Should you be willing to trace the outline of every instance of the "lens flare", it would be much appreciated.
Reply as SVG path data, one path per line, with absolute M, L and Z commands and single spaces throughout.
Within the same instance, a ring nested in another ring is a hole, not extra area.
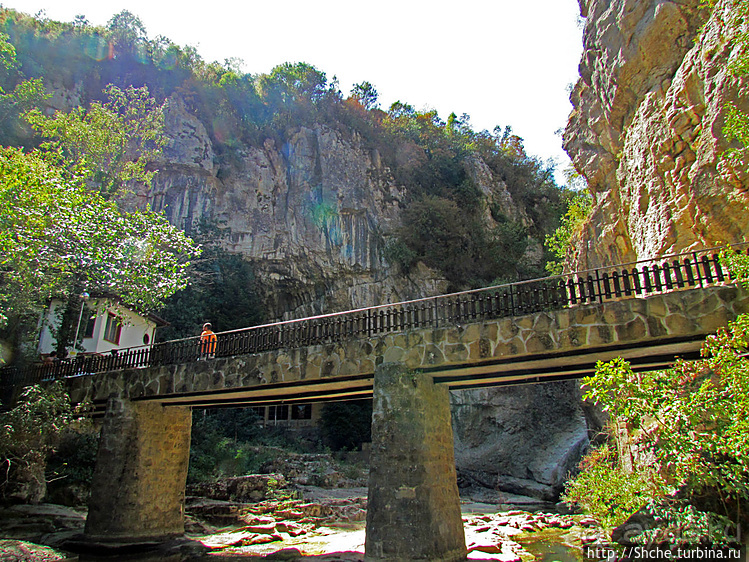
M 104 38 L 98 35 L 91 36 L 84 48 L 86 55 L 97 61 L 110 60 L 113 56 L 113 45 Z

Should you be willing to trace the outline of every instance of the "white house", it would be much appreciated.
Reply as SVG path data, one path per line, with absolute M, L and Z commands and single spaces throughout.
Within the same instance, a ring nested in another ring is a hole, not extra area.
M 115 300 L 101 297 L 91 297 L 85 303 L 78 328 L 78 336 L 84 353 L 105 353 L 112 350 L 151 344 L 154 340 L 155 329 L 169 324 L 155 315 L 142 315 L 128 308 Z M 59 300 L 52 300 L 42 319 L 38 351 L 42 355 L 46 355 L 57 348 L 54 333 L 64 310 L 65 303 Z M 81 350 L 77 348 L 69 350 L 70 355 L 74 355 Z

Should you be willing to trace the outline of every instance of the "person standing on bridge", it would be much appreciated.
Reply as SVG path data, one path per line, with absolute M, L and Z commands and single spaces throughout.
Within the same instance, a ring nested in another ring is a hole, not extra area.
M 215 357 L 215 354 L 217 342 L 217 335 L 212 330 L 212 324 L 207 322 L 203 325 L 203 330 L 200 337 L 201 345 L 201 356 L 207 359 L 211 359 Z

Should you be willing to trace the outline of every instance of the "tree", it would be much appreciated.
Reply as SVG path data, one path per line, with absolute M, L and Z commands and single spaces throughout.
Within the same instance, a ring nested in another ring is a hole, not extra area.
M 77 182 L 38 151 L 26 153 L 14 148 L 0 148 L 0 322 L 5 323 L 9 318 L 34 314 L 45 301 L 53 296 L 69 295 L 79 287 L 119 295 L 126 304 L 142 310 L 158 309 L 167 297 L 186 285 L 185 269 L 198 250 L 182 231 L 170 225 L 164 217 L 147 211 L 121 212 L 114 202 L 86 189 L 79 177 Z
M 108 23 L 108 28 L 112 41 L 115 46 L 114 57 L 126 56 L 137 57 L 145 50 L 145 46 L 148 41 L 147 33 L 145 27 L 139 18 L 127 10 L 124 10 L 113 16 Z
M 85 423 L 81 416 L 86 406 L 73 407 L 62 385 L 59 381 L 47 387 L 33 386 L 25 389 L 17 405 L 8 411 L 0 414 L 0 466 L 4 467 L 5 479 L 0 484 L 3 497 L 37 504 L 44 498 L 46 491 L 45 466 L 47 457 L 55 448 L 63 431 L 73 425 Z
M 83 178 L 91 187 L 95 187 L 106 199 L 121 193 L 125 186 L 136 184 L 150 185 L 155 172 L 147 169 L 147 165 L 156 159 L 165 144 L 163 105 L 159 106 L 150 96 L 146 87 L 139 88 L 129 87 L 124 91 L 110 84 L 104 91 L 110 100 L 105 104 L 95 102 L 87 109 L 79 107 L 67 113 L 58 111 L 51 117 L 47 117 L 38 107 L 29 111 L 24 116 L 35 130 L 43 136 L 53 140 L 41 145 L 44 150 L 57 156 L 59 165 L 67 169 L 71 177 L 76 176 Z
M 0 85 L 0 126 L 0 143 L 8 143 L 24 136 L 24 123 L 18 118 L 21 114 L 36 106 L 47 97 L 41 79 L 25 80 L 18 82 L 17 70 L 19 66 L 16 57 L 16 49 L 9 41 L 9 35 L 0 32 Z M 12 87 L 12 91 L 6 93 L 4 86 Z
M 378 98 L 378 92 L 371 83 L 366 81 L 359 84 L 354 85 L 351 91 L 351 96 L 359 102 L 365 109 L 370 110 L 375 109 L 379 107 Z
M 230 236 L 230 230 L 207 221 L 201 221 L 196 227 L 193 237 L 201 244 L 202 253 L 199 259 L 194 260 L 186 272 L 189 278 L 189 286 L 170 297 L 167 301 L 163 314 L 170 319 L 170 326 L 160 329 L 159 336 L 166 340 L 193 336 L 201 325 L 208 320 L 216 331 L 225 331 L 244 328 L 262 323 L 264 316 L 263 308 L 252 264 L 241 255 L 229 252 L 222 247 L 222 242 Z
M 324 442 L 334 450 L 348 449 L 352 450 L 359 449 L 363 443 L 371 441 L 372 400 L 357 400 L 355 401 L 331 402 L 324 404 L 321 414 L 321 431 Z
M 546 270 L 553 275 L 558 275 L 562 273 L 564 260 L 566 259 L 571 248 L 572 238 L 579 233 L 584 222 L 590 214 L 592 207 L 592 199 L 587 191 L 571 192 L 568 198 L 567 211 L 561 219 L 561 224 L 552 234 L 546 235 L 545 246 L 557 259 L 546 263 Z
M 163 107 L 158 107 L 145 88 L 130 88 L 125 92 L 110 86 L 106 91 L 110 101 L 105 105 L 94 103 L 87 111 L 80 109 L 47 117 L 38 109 L 31 109 L 26 116 L 35 129 L 53 140 L 28 153 L 16 148 L 0 148 L 0 327 L 7 327 L 10 318 L 17 342 L 23 321 L 36 315 L 47 300 L 55 296 L 68 300 L 85 289 L 120 297 L 124 303 L 142 311 L 158 309 L 166 298 L 186 285 L 185 269 L 199 252 L 190 239 L 161 216 L 146 210 L 124 211 L 109 197 L 122 194 L 124 183 L 138 181 L 149 185 L 154 172 L 145 170 L 147 163 L 158 154 L 163 144 Z M 16 51 L 3 46 L 6 42 L 0 37 L 0 56 L 7 66 L 12 64 Z
M 732 40 L 735 46 L 734 50 L 735 54 L 729 64 L 729 69 L 735 77 L 746 77 L 749 73 L 749 33 L 745 27 L 749 21 L 749 0 L 733 0 L 727 13 L 727 17 L 723 21 L 723 34 Z M 732 167 L 745 170 L 747 165 L 747 149 L 749 149 L 749 115 L 733 103 L 727 103 L 725 122 L 723 133 L 728 141 L 737 141 L 734 146 L 725 152 L 725 162 Z M 714 2 L 710 0 L 707 4 L 714 8 Z

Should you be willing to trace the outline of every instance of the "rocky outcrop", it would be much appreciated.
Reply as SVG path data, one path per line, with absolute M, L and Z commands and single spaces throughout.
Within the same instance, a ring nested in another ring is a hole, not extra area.
M 405 189 L 397 183 L 378 152 L 353 132 L 345 132 L 327 125 L 309 125 L 286 133 L 286 141 L 271 137 L 254 146 L 237 142 L 214 145 L 205 126 L 180 99 L 170 99 L 165 123 L 170 140 L 148 199 L 155 210 L 165 212 L 170 221 L 189 232 L 202 219 L 213 220 L 231 232 L 227 247 L 252 261 L 265 292 L 266 307 L 271 317 L 292 318 L 405 300 L 447 292 L 447 281 L 421 263 L 405 278 L 382 258 L 388 234 L 400 223 L 400 209 L 406 198 Z M 478 428 L 480 414 L 486 414 L 485 401 L 514 402 L 518 392 L 511 390 L 463 392 L 459 401 L 465 414 L 476 404 L 467 427 L 457 426 L 469 446 L 458 450 L 459 459 L 464 448 L 477 470 L 492 472 L 491 478 L 520 476 L 528 486 L 541 485 L 545 497 L 553 494 L 565 472 L 561 467 L 552 475 L 564 452 L 547 462 L 535 460 L 532 468 L 519 468 L 534 455 L 530 448 L 511 462 L 491 465 L 497 458 L 514 458 L 518 443 L 533 443 L 543 451 L 564 448 L 564 440 L 572 436 L 572 459 L 579 451 L 579 436 L 586 433 L 585 421 L 577 415 L 561 432 L 544 433 L 532 424 L 524 429 L 522 419 L 510 421 L 495 407 L 486 423 L 515 424 L 516 441 L 478 431 L 495 457 L 482 456 L 473 451 L 479 437 L 470 437 L 470 430 Z M 465 159 L 464 170 L 478 188 L 485 203 L 484 221 L 496 227 L 491 209 L 500 209 L 505 218 L 532 227 L 532 223 L 524 209 L 515 203 L 505 183 L 477 156 Z M 400 167 L 419 166 L 427 156 L 422 148 L 405 143 L 394 152 Z M 527 404 L 533 403 L 533 390 L 522 391 Z M 539 246 L 528 250 L 540 254 Z
M 338 131 L 323 125 L 299 129 L 281 146 L 275 139 L 266 139 L 261 146 L 235 145 L 218 158 L 203 124 L 178 100 L 171 100 L 166 125 L 171 138 L 150 195 L 153 208 L 164 211 L 171 222 L 189 231 L 201 219 L 213 220 L 231 232 L 228 249 L 240 253 L 254 262 L 259 279 L 268 287 L 267 303 L 273 315 L 296 317 L 408 299 L 444 291 L 446 283 L 437 275 L 422 267 L 410 280 L 389 269 L 382 256 L 386 234 L 399 223 L 399 208 L 404 196 L 403 188 L 396 185 L 376 149 L 366 148 L 355 132 L 346 138 Z
M 586 419 L 580 402 L 580 393 L 575 382 L 505 388 L 501 393 L 491 389 L 464 390 L 451 393 L 457 468 L 462 479 L 497 491 L 533 497 L 545 501 L 556 502 L 570 472 L 574 471 L 581 455 L 589 443 Z
M 727 103 L 735 103 L 741 110 L 749 109 L 746 93 L 749 82 L 733 75 L 728 66 L 738 53 L 737 43 L 725 25 L 731 16 L 730 2 L 721 0 L 712 11 L 701 7 L 699 0 L 580 0 L 582 16 L 587 17 L 579 79 L 571 98 L 574 107 L 564 136 L 565 148 L 579 171 L 587 178 L 595 202 L 592 214 L 576 241 L 569 269 L 578 270 L 708 246 L 745 241 L 749 218 L 749 177 L 746 172 L 746 157 L 742 166 L 733 166 L 721 156 L 731 145 L 723 134 Z

